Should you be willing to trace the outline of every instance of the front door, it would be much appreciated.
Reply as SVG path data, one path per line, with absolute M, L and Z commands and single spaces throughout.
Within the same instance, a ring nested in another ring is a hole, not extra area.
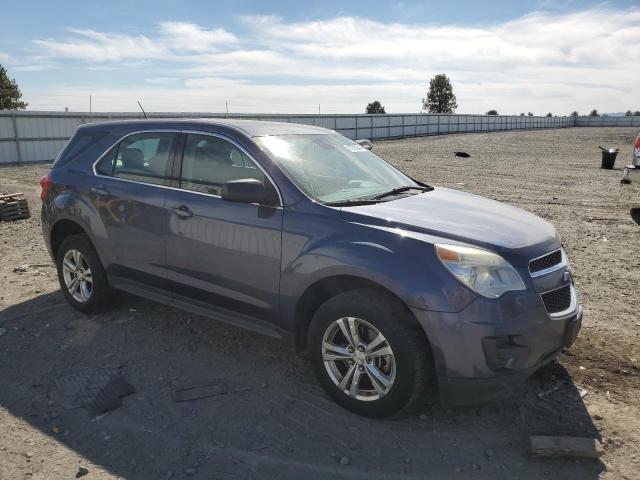
M 237 179 L 253 178 L 266 182 L 270 181 L 252 158 L 237 144 L 223 137 L 206 134 L 187 134 L 182 157 L 179 190 L 169 190 L 166 202 L 166 225 L 168 281 L 178 300 L 198 304 L 212 310 L 233 313 L 240 324 L 255 321 L 257 329 L 262 321 L 273 326 L 278 313 L 281 251 L 282 209 L 223 200 L 220 196 L 224 182 Z

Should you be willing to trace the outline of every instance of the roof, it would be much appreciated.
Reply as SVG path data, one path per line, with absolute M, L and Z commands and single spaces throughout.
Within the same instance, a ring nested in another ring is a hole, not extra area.
M 326 134 L 332 132 L 324 128 L 300 124 L 270 121 L 231 119 L 208 119 L 160 118 L 152 118 L 144 120 L 120 120 L 85 124 L 84 127 L 95 127 L 107 125 L 121 126 L 125 127 L 130 125 L 139 128 L 145 125 L 153 126 L 153 128 L 160 128 L 169 124 L 173 125 L 180 124 L 180 128 L 198 127 L 203 125 L 218 126 L 223 126 L 242 131 L 247 135 L 251 137 L 271 135 L 302 134 Z

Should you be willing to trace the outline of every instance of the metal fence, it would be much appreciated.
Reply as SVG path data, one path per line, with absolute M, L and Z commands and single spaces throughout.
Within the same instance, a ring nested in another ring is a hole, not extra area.
M 366 138 L 375 140 L 470 132 L 487 132 L 518 129 L 559 128 L 578 126 L 640 126 L 640 117 L 558 117 L 425 114 L 349 115 L 298 115 L 232 114 L 227 118 L 268 120 L 313 125 L 334 130 L 352 139 Z M 0 164 L 15 164 L 52 161 L 78 126 L 85 123 L 124 119 L 143 118 L 138 113 L 77 113 L 9 111 L 0 113 Z M 206 113 L 149 113 L 149 118 L 225 118 L 226 114 Z
M 640 126 L 640 117 L 636 116 L 622 116 L 618 117 L 606 116 L 589 116 L 585 117 L 575 117 L 575 126 L 580 127 L 605 127 L 609 126 L 613 127 L 636 126 Z

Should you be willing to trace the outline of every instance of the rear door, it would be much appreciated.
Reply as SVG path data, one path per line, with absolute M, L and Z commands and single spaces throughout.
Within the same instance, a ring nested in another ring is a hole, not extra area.
M 151 286 L 164 287 L 166 280 L 164 225 L 165 218 L 164 211 L 172 164 L 179 133 L 163 131 L 151 131 L 131 134 L 123 139 L 98 161 L 94 168 L 96 173 L 91 190 L 91 196 L 105 227 L 106 245 L 110 252 L 111 263 L 107 266 L 115 284 L 122 280 L 137 281 Z
M 278 312 L 283 208 L 225 201 L 220 196 L 224 182 L 236 179 L 253 178 L 266 182 L 271 181 L 241 146 L 222 136 L 188 133 L 185 138 L 183 154 L 178 159 L 180 171 L 179 189 L 168 191 L 166 206 L 166 226 L 168 278 L 177 300 L 206 308 L 211 312 L 234 313 L 232 322 L 244 324 L 259 329 L 263 321 L 267 327 L 272 327 Z

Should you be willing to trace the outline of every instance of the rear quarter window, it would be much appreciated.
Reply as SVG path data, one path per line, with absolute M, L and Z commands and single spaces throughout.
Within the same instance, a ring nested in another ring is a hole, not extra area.
M 69 141 L 60 153 L 54 162 L 53 168 L 58 168 L 67 165 L 76 159 L 109 134 L 108 130 L 101 130 L 91 129 L 87 130 L 79 129 Z

